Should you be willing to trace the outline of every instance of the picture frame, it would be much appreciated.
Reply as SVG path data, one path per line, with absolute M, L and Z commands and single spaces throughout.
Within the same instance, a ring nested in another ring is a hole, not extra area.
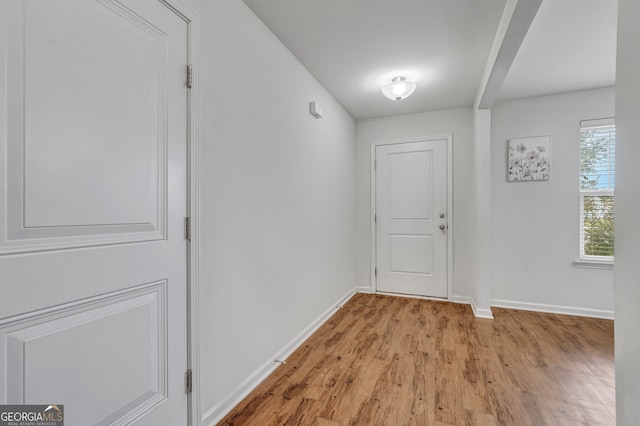
M 507 182 L 547 181 L 550 177 L 550 160 L 551 136 L 538 136 L 536 137 L 514 138 L 508 140 L 507 147 Z

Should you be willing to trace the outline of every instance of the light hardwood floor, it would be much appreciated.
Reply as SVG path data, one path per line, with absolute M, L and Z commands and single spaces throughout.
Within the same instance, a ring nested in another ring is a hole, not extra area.
M 297 350 L 270 376 L 218 424 L 223 425 L 313 425 L 321 426 L 368 425 L 615 425 L 613 321 L 493 308 L 494 320 L 476 319 L 467 305 L 377 295 L 357 294 Z

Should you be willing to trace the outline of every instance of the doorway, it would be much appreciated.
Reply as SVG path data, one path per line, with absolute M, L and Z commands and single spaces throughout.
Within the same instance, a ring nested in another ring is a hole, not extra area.
M 451 297 L 451 246 L 452 242 L 451 197 L 451 154 L 450 137 L 423 138 L 374 144 L 372 151 L 373 160 L 372 193 L 374 246 L 372 255 L 374 268 L 373 279 L 375 292 L 379 292 L 446 299 Z

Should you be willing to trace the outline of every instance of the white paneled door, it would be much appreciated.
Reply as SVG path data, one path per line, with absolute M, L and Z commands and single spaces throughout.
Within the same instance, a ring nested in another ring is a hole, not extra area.
M 376 291 L 443 298 L 448 297 L 447 269 L 447 225 L 448 221 L 447 202 L 447 140 L 443 139 L 375 146 L 375 161 L 376 267 Z
M 0 8 L 0 404 L 63 404 L 66 426 L 81 426 L 102 424 L 177 425 L 187 424 L 187 395 L 184 390 L 187 364 L 187 243 L 184 231 L 187 201 L 187 89 L 185 79 L 188 56 L 188 23 L 160 0 L 2 0 Z

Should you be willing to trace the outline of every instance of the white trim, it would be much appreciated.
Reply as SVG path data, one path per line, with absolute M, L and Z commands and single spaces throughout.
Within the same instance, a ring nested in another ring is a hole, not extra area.
M 596 269 L 613 269 L 613 258 L 604 256 L 590 256 L 585 254 L 585 213 L 584 204 L 585 196 L 596 197 L 615 197 L 615 188 L 589 189 L 584 189 L 580 188 L 579 193 L 579 259 L 573 262 L 574 266 L 579 268 Z M 582 150 L 584 139 L 583 131 L 603 127 L 612 127 L 615 133 L 615 117 L 584 120 L 580 121 L 580 149 Z M 615 173 L 615 159 L 608 156 L 609 160 L 608 165 L 608 175 L 612 177 Z M 613 138 L 613 153 L 615 153 L 615 135 Z M 609 143 L 609 155 L 612 149 Z M 579 178 L 582 180 L 582 170 Z M 579 165 L 582 167 L 582 158 Z
M 612 270 L 614 267 L 614 262 L 612 259 L 602 258 L 585 258 L 580 258 L 573 261 L 573 265 L 578 268 L 589 269 L 595 269 Z
M 472 297 L 462 296 L 454 296 L 452 300 L 453 303 L 462 304 L 467 304 L 471 306 L 474 316 L 477 316 L 476 309 L 476 305 L 475 301 Z
M 587 129 L 600 127 L 611 126 L 615 126 L 615 117 L 610 117 L 608 118 L 592 119 L 584 120 L 580 121 L 580 129 L 584 128 Z
M 538 312 L 568 315 L 595 318 L 614 320 L 614 312 L 607 310 L 600 310 L 576 307 L 572 307 L 524 302 L 496 299 L 491 299 L 491 305 L 492 307 L 513 309 Z
M 192 87 L 188 92 L 188 166 L 187 215 L 191 217 L 191 225 L 192 229 L 191 240 L 188 246 L 187 295 L 187 368 L 192 370 L 192 392 L 187 396 L 188 402 L 188 415 L 187 424 L 191 426 L 201 426 L 200 360 L 199 319 L 199 272 L 200 240 L 199 236 L 200 198 L 200 166 L 199 162 L 200 154 L 200 80 L 201 28 L 200 17 L 190 0 L 160 0 L 183 18 L 188 24 L 188 62 L 193 68 Z
M 586 196 L 609 196 L 614 197 L 615 195 L 615 190 L 613 189 L 595 189 L 593 190 L 580 190 L 581 195 Z
M 366 286 L 357 286 L 353 288 L 353 290 L 355 293 L 372 294 L 373 294 L 370 287 Z
M 447 142 L 447 208 L 448 212 L 447 225 L 447 272 L 448 300 L 452 300 L 454 291 L 453 284 L 453 264 L 454 260 L 453 249 L 454 234 L 455 230 L 454 223 L 453 196 L 453 134 L 447 136 L 446 140 Z
M 494 319 L 491 308 L 476 308 L 475 314 L 477 318 L 490 319 Z
M 275 362 L 276 359 L 280 360 L 284 360 L 289 356 L 300 346 L 339 309 L 352 298 L 358 292 L 369 293 L 370 289 L 367 287 L 354 287 L 347 294 L 342 297 L 301 332 L 279 350 L 252 373 L 223 401 L 207 410 L 202 417 L 201 424 L 212 426 L 216 424 L 226 415 L 277 368 L 280 364 Z
M 453 238 L 454 231 L 453 188 L 453 138 L 452 134 L 430 136 L 406 138 L 387 140 L 375 140 L 370 142 L 370 236 L 371 240 L 370 245 L 370 279 L 371 293 L 377 293 L 377 287 L 375 269 L 377 264 L 376 249 L 376 225 L 375 221 L 376 207 L 376 176 L 375 172 L 376 152 L 376 146 L 439 140 L 446 140 L 447 150 L 447 212 L 448 216 L 447 221 L 448 228 L 447 235 L 447 299 L 433 298 L 433 300 L 444 300 L 453 301 Z
M 454 303 L 463 304 L 469 304 L 471 307 L 475 317 L 479 318 L 490 319 L 494 319 L 492 312 L 490 308 L 486 309 L 481 309 L 477 308 L 475 301 L 472 297 L 462 296 L 454 296 L 452 300 Z

